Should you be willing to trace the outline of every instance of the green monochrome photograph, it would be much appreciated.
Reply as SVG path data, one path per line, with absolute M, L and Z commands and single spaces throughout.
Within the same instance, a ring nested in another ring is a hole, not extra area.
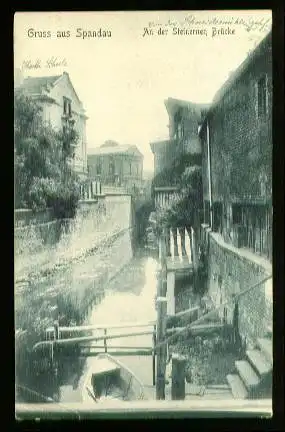
M 204 10 L 61 12 L 16 12 L 14 16 L 14 249 L 15 419 L 40 421 L 69 419 L 191 417 L 237 417 L 270 418 L 272 414 L 273 337 L 272 200 L 272 112 L 273 108 L 272 47 L 272 10 Z

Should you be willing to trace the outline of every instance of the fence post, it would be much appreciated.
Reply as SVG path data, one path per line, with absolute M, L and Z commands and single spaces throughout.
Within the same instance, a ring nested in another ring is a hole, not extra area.
M 154 325 L 153 340 L 153 347 L 152 360 L 152 364 L 153 380 L 153 385 L 154 387 L 156 383 L 155 379 L 156 365 L 155 359 L 156 353 L 154 350 L 156 345 L 156 325 Z
M 171 395 L 171 399 L 174 400 L 184 400 L 185 398 L 185 375 L 186 357 L 183 356 L 173 352 L 172 357 L 172 376 Z
M 167 352 L 166 345 L 163 345 L 157 349 L 157 362 L 156 385 L 156 399 L 158 400 L 165 399 L 165 378 L 166 362 L 166 358 Z M 158 344 L 164 341 L 166 333 L 167 301 L 166 297 L 158 297 L 157 300 L 157 342 Z
M 60 339 L 59 338 L 59 323 L 60 322 L 56 321 L 54 323 L 54 340 Z
M 107 352 L 107 342 L 105 337 L 104 342 L 104 348 L 106 354 Z M 105 327 L 104 331 L 104 335 L 107 336 L 107 330 Z
M 53 337 L 55 343 L 59 338 L 59 323 L 60 322 L 56 321 L 54 323 L 54 332 Z M 52 370 L 54 367 L 54 344 L 52 341 L 51 348 L 51 364 Z
M 167 239 L 167 232 L 165 226 L 163 229 L 161 245 L 161 292 L 158 294 L 165 298 L 167 291 L 167 265 L 166 261 L 167 247 L 166 243 Z

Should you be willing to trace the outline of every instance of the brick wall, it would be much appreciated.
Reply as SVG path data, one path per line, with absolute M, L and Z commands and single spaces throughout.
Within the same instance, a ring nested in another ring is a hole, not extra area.
M 272 63 L 271 38 L 269 34 L 229 79 L 218 93 L 215 101 L 207 116 L 209 131 L 211 159 L 212 187 L 212 195 L 213 201 L 232 201 L 262 199 L 271 200 L 272 126 Z M 205 125 L 201 133 L 203 152 L 204 193 L 204 199 L 208 199 L 207 146 L 207 131 Z M 258 81 L 265 76 L 267 92 L 266 98 L 267 108 L 265 113 L 258 115 Z
M 208 277 L 208 284 L 209 294 L 213 302 L 216 306 L 225 302 L 231 302 L 226 307 L 226 314 L 228 323 L 232 322 L 234 304 L 232 300 L 233 296 L 245 290 L 272 273 L 271 267 L 267 261 L 255 255 L 248 251 L 242 251 L 224 242 L 221 235 L 214 233 L 210 233 L 209 238 Z M 239 330 L 241 335 L 249 344 L 257 338 L 264 336 L 268 325 L 272 324 L 272 290 L 270 285 L 273 280 L 269 280 L 246 294 L 239 298 Z M 220 310 L 221 317 L 225 315 L 223 306 Z

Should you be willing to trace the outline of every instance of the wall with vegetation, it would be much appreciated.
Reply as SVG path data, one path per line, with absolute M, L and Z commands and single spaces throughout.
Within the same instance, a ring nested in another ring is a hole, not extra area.
M 225 243 L 222 239 L 221 235 L 216 233 L 210 233 L 209 238 L 208 267 L 208 290 L 213 302 L 217 306 L 225 302 L 229 303 L 225 306 L 227 321 L 232 322 L 234 309 L 233 296 L 242 292 L 258 282 L 263 280 L 266 276 L 272 274 L 272 268 L 270 263 L 264 259 L 251 253 L 250 251 L 238 249 Z M 241 336 L 249 343 L 254 342 L 257 337 L 263 337 L 267 332 L 268 326 L 272 325 L 272 280 L 269 280 L 246 294 L 240 297 L 238 302 L 239 306 L 239 331 Z M 225 315 L 223 306 L 220 310 L 221 317 Z

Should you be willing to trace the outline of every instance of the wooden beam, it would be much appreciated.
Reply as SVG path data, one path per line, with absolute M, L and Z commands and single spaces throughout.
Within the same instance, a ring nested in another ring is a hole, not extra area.
M 166 363 L 167 349 L 166 345 L 162 345 L 157 351 L 157 363 L 156 386 L 156 399 L 158 400 L 165 399 L 165 375 Z M 164 341 L 166 333 L 166 321 L 167 305 L 167 301 L 166 297 L 157 297 L 157 343 Z
M 114 335 L 104 336 L 94 336 L 80 337 L 65 339 L 61 339 L 54 341 L 48 341 L 38 342 L 38 343 L 34 345 L 33 349 L 35 349 L 39 347 L 40 346 L 50 345 L 52 343 L 55 345 L 66 345 L 76 343 L 86 342 L 97 341 L 107 339 L 105 340 L 120 338 L 126 337 L 130 337 L 144 335 L 152 335 L 154 331 L 143 331 L 145 332 L 140 332 L 134 333 Z
M 166 330 L 166 333 L 169 334 L 182 331 L 187 329 L 188 328 L 189 332 L 195 335 L 199 335 L 208 334 L 224 328 L 224 324 L 218 323 L 211 323 L 207 324 L 193 325 L 192 327 L 186 327 L 188 326 L 182 327 L 177 327 L 171 328 Z
M 105 324 L 92 325 L 80 326 L 74 326 L 66 327 L 68 326 L 59 327 L 59 331 L 62 332 L 66 331 L 71 332 L 76 332 L 94 330 L 100 330 L 117 328 L 118 329 L 126 328 L 145 327 L 150 327 L 156 324 L 156 321 L 151 321 L 147 322 L 134 322 L 122 324 L 109 324 L 111 325 Z M 46 329 L 46 332 L 54 332 L 54 327 L 50 327 Z
M 121 351 L 120 350 L 116 351 L 111 349 L 109 349 L 108 353 L 113 356 L 151 356 L 152 354 L 152 350 L 140 350 L 142 349 Z M 87 351 L 82 351 L 80 354 L 79 358 L 82 357 L 88 357 L 97 356 L 97 355 L 102 353 L 102 351 L 89 350 Z
M 199 306 L 194 306 L 196 307 L 192 307 L 186 310 L 176 313 L 175 315 L 169 316 L 169 319 L 178 318 L 186 315 L 190 315 L 198 312 L 199 308 Z
M 121 349 L 138 350 L 148 350 L 152 351 L 152 347 L 150 346 L 122 346 L 118 345 L 120 346 L 109 346 L 109 350 L 117 349 Z M 82 346 L 81 344 L 80 349 L 104 349 L 105 347 L 105 345 L 90 345 Z

